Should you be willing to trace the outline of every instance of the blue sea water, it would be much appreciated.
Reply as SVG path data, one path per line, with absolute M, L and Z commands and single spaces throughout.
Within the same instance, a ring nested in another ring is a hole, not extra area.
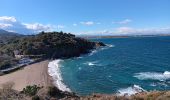
M 99 41 L 103 42 L 109 46 L 103 47 L 93 51 L 87 55 L 83 55 L 77 58 L 67 59 L 61 62 L 60 61 L 61 66 L 60 69 L 63 82 L 70 90 L 80 95 L 86 95 L 94 93 L 116 93 L 124 91 L 132 92 L 134 90 L 130 90 L 130 87 L 136 85 L 142 88 L 147 91 L 154 90 L 170 90 L 170 37 L 138 37 L 122 38 L 100 39 L 92 39 L 92 41 Z

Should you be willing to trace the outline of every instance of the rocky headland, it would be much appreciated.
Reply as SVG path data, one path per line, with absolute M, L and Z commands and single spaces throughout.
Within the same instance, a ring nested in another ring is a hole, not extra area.
M 17 64 L 18 60 L 21 58 L 27 57 L 35 59 L 35 58 L 46 59 L 53 59 L 64 58 L 62 59 L 73 57 L 77 57 L 83 54 L 89 53 L 91 50 L 97 48 L 101 46 L 105 46 L 106 45 L 100 42 L 92 42 L 88 40 L 81 38 L 77 37 L 74 35 L 69 33 L 59 32 L 42 32 L 36 35 L 22 36 L 21 36 L 17 38 L 7 39 L 9 41 L 3 42 L 1 43 L 0 52 L 0 69 L 3 69 L 8 68 Z M 2 40 L 5 41 L 5 40 L 6 39 Z

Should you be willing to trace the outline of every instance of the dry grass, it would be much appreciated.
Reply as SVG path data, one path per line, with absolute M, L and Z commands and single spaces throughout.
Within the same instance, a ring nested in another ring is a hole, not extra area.
M 114 94 L 95 94 L 88 96 L 77 96 L 62 92 L 61 93 L 63 94 L 63 98 L 60 97 L 62 95 L 59 95 L 60 91 L 55 91 L 56 95 L 54 96 L 50 96 L 48 92 L 50 90 L 46 87 L 47 88 L 43 87 L 45 88 L 40 89 L 36 95 L 40 97 L 40 100 L 58 100 L 60 98 L 60 100 L 170 100 L 170 91 L 158 91 L 146 92 L 140 93 L 130 96 L 117 96 Z M 0 100 L 31 100 L 31 97 L 26 97 L 23 93 L 19 92 L 16 91 L 11 88 L 15 85 L 14 84 L 13 82 L 9 82 L 3 85 L 3 89 L 0 90 Z
M 25 97 L 24 96 L 18 92 L 12 89 L 12 88 L 14 85 L 14 83 L 12 82 L 8 82 L 2 85 L 2 89 L 0 91 L 0 100 L 27 100 L 23 98 Z
M 71 98 L 69 99 L 67 98 L 63 100 L 170 100 L 170 91 L 153 91 L 151 92 L 146 92 L 137 94 L 130 96 L 117 96 L 113 94 L 114 95 L 100 94 L 96 94 L 89 96 L 82 97 L 78 98 Z
M 8 82 L 4 84 L 2 84 L 2 89 L 5 93 L 5 91 L 9 91 L 12 90 L 13 85 L 14 87 L 14 82 Z

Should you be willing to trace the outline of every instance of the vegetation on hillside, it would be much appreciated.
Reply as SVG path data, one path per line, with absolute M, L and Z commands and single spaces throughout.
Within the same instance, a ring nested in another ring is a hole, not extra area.
M 10 56 L 14 56 L 13 52 L 16 50 L 18 50 L 19 51 L 21 55 L 44 55 L 44 57 L 52 58 L 67 57 L 79 56 L 81 53 L 85 53 L 89 52 L 89 50 L 94 48 L 96 44 L 87 40 L 80 38 L 74 37 L 76 36 L 69 33 L 57 32 L 52 32 L 44 33 L 46 32 L 41 32 L 40 34 L 22 38 L 11 41 L 0 48 L 0 53 L 1 55 L 6 54 Z
M 19 92 L 12 89 L 13 84 L 9 83 L 8 83 L 4 85 L 2 89 L 0 89 L 0 100 L 35 100 L 170 100 L 170 91 L 157 91 L 145 92 L 139 93 L 129 96 L 128 95 L 124 96 L 119 96 L 115 94 L 95 94 L 87 96 L 78 96 L 74 93 L 65 92 L 61 91 L 57 88 L 52 86 L 50 87 L 45 87 L 41 88 L 36 86 L 36 85 L 31 86 L 27 86 L 24 91 Z
M 17 33 L 11 32 L 10 32 L 0 29 L 0 46 L 7 43 L 12 40 L 18 38 L 23 37 L 21 36 L 25 36 Z
M 7 56 L 12 58 L 7 62 L 12 61 L 14 61 L 14 59 L 11 59 L 15 57 L 15 52 L 16 50 L 18 54 L 16 55 L 24 55 L 29 57 L 33 57 L 50 58 L 67 58 L 79 56 L 81 54 L 87 53 L 92 49 L 93 49 L 97 46 L 104 46 L 104 44 L 102 43 L 91 42 L 85 39 L 81 38 L 75 37 L 75 35 L 68 33 L 63 33 L 62 31 L 60 32 L 42 32 L 36 35 L 26 36 L 18 38 L 14 38 L 4 44 L 1 44 L 0 51 L 0 56 L 1 58 L 5 58 Z M 4 59 L 0 59 L 0 62 L 4 62 Z M 0 65 L 1 65 L 5 66 L 5 64 L 0 63 Z M 3 66 L 0 66 L 1 67 Z

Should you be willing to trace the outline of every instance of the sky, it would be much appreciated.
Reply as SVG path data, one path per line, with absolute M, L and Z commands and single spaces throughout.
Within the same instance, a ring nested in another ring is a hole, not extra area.
M 24 34 L 35 34 L 41 31 L 59 31 L 70 32 L 77 35 L 121 35 L 132 34 L 136 35 L 143 34 L 170 34 L 170 0 L 0 0 L 0 29 L 16 32 Z

